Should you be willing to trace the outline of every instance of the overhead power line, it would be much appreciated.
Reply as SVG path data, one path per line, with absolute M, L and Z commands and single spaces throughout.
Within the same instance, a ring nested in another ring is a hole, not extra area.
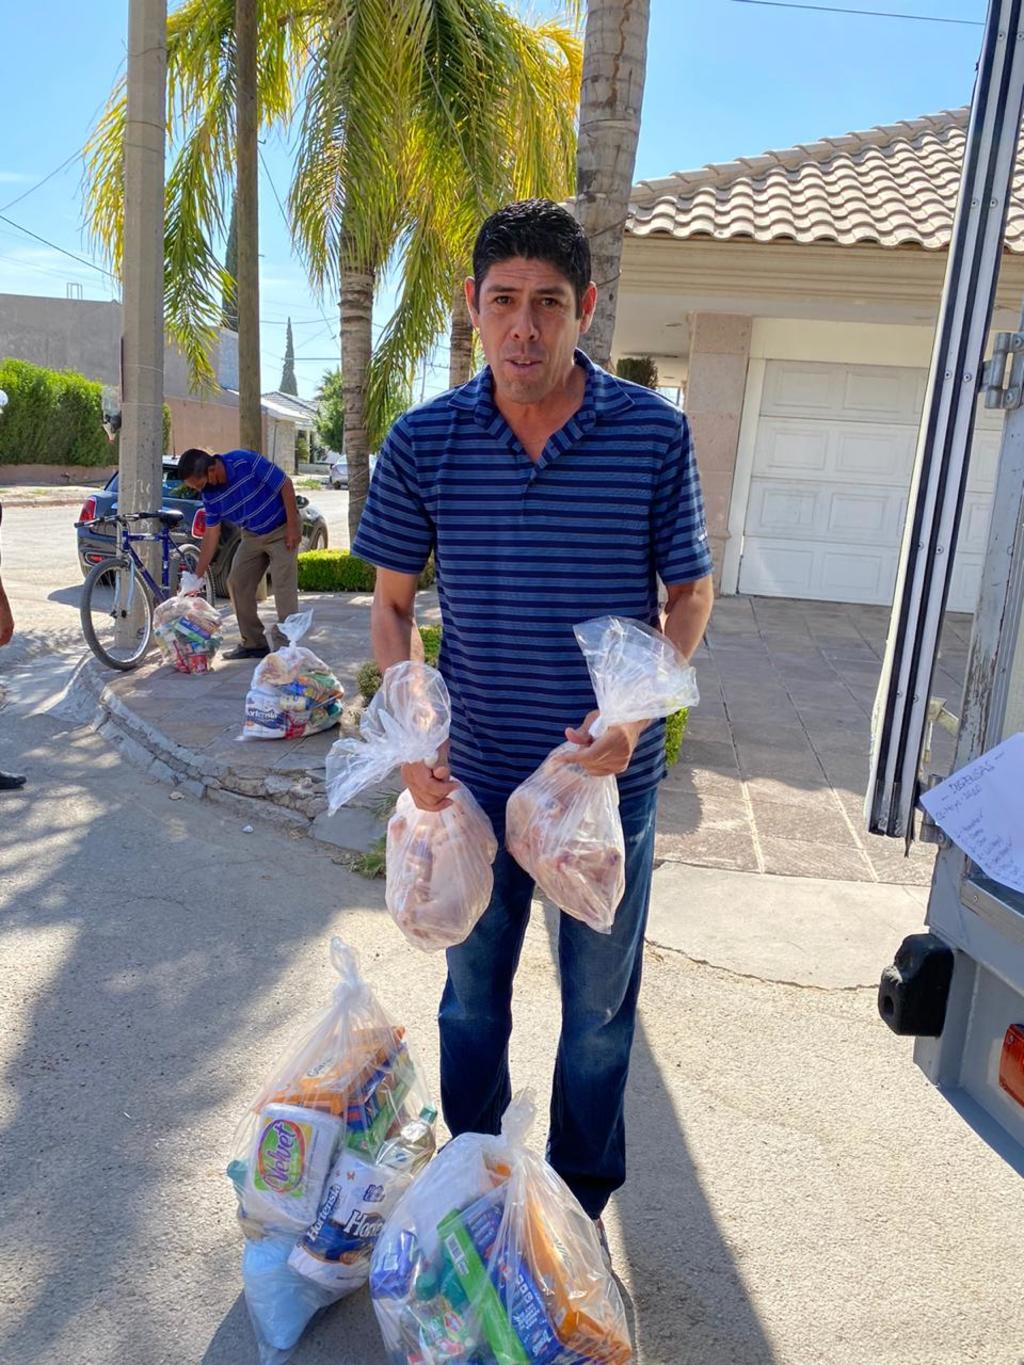
M 82 257 L 75 254 L 35 233 L 1 213 L 0 220 L 8 224 L 15 229 L 63 255 L 78 262 L 119 283 L 118 277 L 111 272 Z
M 865 17 L 883 17 L 915 21 L 979 27 L 983 26 L 983 21 L 928 15 L 921 15 L 902 12 L 880 11 L 804 3 L 797 3 L 797 0 L 732 0 L 733 3 L 753 4 L 767 7 L 792 9 L 815 12 L 857 15 Z

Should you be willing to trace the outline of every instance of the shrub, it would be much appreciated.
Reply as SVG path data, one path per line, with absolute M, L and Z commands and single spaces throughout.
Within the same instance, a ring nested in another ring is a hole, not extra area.
M 318 592 L 372 592 L 375 586 L 376 568 L 344 549 L 306 551 L 298 556 L 298 585 L 300 590 Z M 431 586 L 434 581 L 434 566 L 431 558 L 420 577 L 419 585 L 422 589 Z
M 650 354 L 636 357 L 625 357 L 619 360 L 616 366 L 616 372 L 619 377 L 652 389 L 657 388 L 659 380 L 657 366 Z
M 683 708 L 668 717 L 666 723 L 666 761 L 669 767 L 673 767 L 678 760 L 687 724 L 688 714 L 688 708 Z
M 382 681 L 381 672 L 376 662 L 371 660 L 363 663 L 358 670 L 356 675 L 360 693 L 367 705 L 379 689 Z M 433 667 L 437 666 L 440 652 L 442 629 L 440 625 L 420 626 L 420 634 L 424 649 L 425 662 Z
M 0 421 L 0 463 L 20 464 L 35 463 L 65 465 L 100 466 L 115 463 L 116 457 L 102 427 L 101 385 L 71 371 L 54 371 L 16 359 L 8 359 L 0 363 L 0 386 L 7 394 L 9 402 Z

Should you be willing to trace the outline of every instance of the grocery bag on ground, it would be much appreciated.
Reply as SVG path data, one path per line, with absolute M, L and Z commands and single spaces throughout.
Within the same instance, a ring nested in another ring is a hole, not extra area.
M 387 1220 L 372 1257 L 370 1289 L 390 1365 L 419 1365 L 428 1360 L 456 1365 L 624 1365 L 633 1358 L 623 1304 L 603 1252 L 596 1226 L 555 1171 L 524 1144 L 536 1112 L 532 1094 L 524 1091 L 506 1110 L 500 1137 L 464 1134 L 452 1140 L 402 1195 Z
M 344 688 L 328 665 L 310 650 L 296 643 L 312 628 L 313 611 L 290 615 L 279 627 L 290 643 L 260 660 L 254 671 L 251 686 L 246 696 L 243 738 L 295 739 L 330 728 L 338 723 L 343 709 Z
M 467 937 L 490 902 L 497 844 L 490 821 L 467 788 L 459 784 L 451 794 L 449 807 L 438 811 L 419 810 L 408 790 L 401 794 L 386 833 L 386 902 L 391 915 L 411 943 L 425 949 L 440 949 L 460 943 Z M 385 671 L 381 686 L 360 719 L 360 736 L 341 739 L 333 745 L 326 762 L 326 784 L 329 807 L 332 812 L 365 788 L 379 782 L 400 765 L 422 761 L 434 767 L 449 733 L 451 711 L 448 690 L 439 672 L 427 664 L 403 661 Z
M 210 670 L 214 656 L 222 643 L 220 613 L 201 596 L 179 594 L 158 605 L 154 612 L 154 631 L 161 653 L 178 671 L 189 673 L 204 673 Z
M 242 1265 L 246 1299 L 264 1365 L 279 1365 L 287 1359 L 314 1313 L 360 1288 L 367 1282 L 371 1254 L 389 1210 L 434 1152 L 436 1110 L 430 1105 L 401 1028 L 391 1023 L 360 974 L 355 953 L 335 937 L 331 942 L 331 960 L 340 978 L 331 1004 L 279 1060 L 239 1126 L 235 1156 L 228 1169 L 238 1199 L 238 1215 L 246 1241 Z
M 619 812 L 618 786 L 615 776 L 593 776 L 571 760 L 581 747 L 567 742 L 557 747 L 531 776 L 512 793 L 507 805 L 506 842 L 509 851 L 555 905 L 599 932 L 610 933 L 625 887 L 625 847 Z M 609 616 L 581 623 L 574 632 L 588 665 L 600 713 L 589 732 L 596 740 L 608 725 L 662 718 L 699 701 L 694 668 L 663 634 L 637 621 Z

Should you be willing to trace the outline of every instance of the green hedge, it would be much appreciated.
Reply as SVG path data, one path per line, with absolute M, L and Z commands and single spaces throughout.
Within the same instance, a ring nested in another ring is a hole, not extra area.
M 8 395 L 8 404 L 0 420 L 0 463 L 99 466 L 116 463 L 116 454 L 103 429 L 100 398 L 102 386 L 74 372 L 49 370 L 17 359 L 8 359 L 0 363 L 0 386 Z
M 678 760 L 688 720 L 688 709 L 684 708 L 666 718 L 666 761 L 669 767 L 673 767 Z
M 348 550 L 328 549 L 307 551 L 298 555 L 298 585 L 300 590 L 315 592 L 373 592 L 375 585 L 376 570 L 374 566 L 353 555 Z M 431 559 L 420 577 L 419 586 L 424 589 L 434 583 L 434 565 Z
M 117 465 L 119 456 L 118 441 L 110 442 L 102 425 L 101 384 L 72 371 L 56 371 L 11 358 L 0 362 L 0 387 L 8 395 L 8 404 L 0 418 L 0 464 L 45 464 L 93 467 Z M 163 406 L 163 451 L 171 449 L 171 414 L 168 405 Z

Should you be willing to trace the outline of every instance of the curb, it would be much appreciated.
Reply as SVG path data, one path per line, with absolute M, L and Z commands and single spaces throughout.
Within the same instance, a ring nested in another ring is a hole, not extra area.
M 349 806 L 328 817 L 323 776 L 305 773 L 300 778 L 272 772 L 261 774 L 236 770 L 228 763 L 177 744 L 157 728 L 142 720 L 105 682 L 105 672 L 97 660 L 88 657 L 78 665 L 67 687 L 67 705 L 76 719 L 91 726 L 129 762 L 153 778 L 175 786 L 200 799 L 209 799 L 232 809 L 242 818 L 265 820 L 306 835 L 341 853 L 364 854 L 384 832 L 384 825 L 374 814 L 374 806 L 380 801 L 383 788 L 365 794 L 366 804 Z

